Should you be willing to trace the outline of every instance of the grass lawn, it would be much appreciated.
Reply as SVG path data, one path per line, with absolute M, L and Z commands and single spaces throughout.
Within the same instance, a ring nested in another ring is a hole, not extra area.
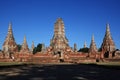
M 18 65 L 29 64 L 31 63 L 23 62 L 0 62 L 0 66 L 9 66 Z
M 91 63 L 82 63 L 80 64 L 92 65 L 92 64 L 97 66 L 101 66 L 112 67 L 120 67 L 120 62 L 99 62 L 93 63 L 89 62 Z M 8 66 L 19 65 L 17 66 L 22 65 L 29 64 L 27 65 L 32 64 L 36 64 L 38 63 L 26 62 L 0 62 L 0 66 Z M 55 65 L 72 65 L 69 63 L 41 63 L 41 64 Z M 73 62 L 72 64 L 74 64 Z M 40 64 L 40 63 L 39 63 L 39 64 Z
M 110 66 L 119 66 L 120 68 L 120 62 L 104 62 L 102 63 L 101 61 L 100 63 L 96 63 L 97 65 Z

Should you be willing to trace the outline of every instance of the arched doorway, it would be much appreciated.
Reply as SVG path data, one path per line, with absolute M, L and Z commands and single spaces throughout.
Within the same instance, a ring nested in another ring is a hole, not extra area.
M 59 56 L 59 62 L 64 62 L 63 53 L 62 51 L 58 51 L 57 53 Z
M 107 51 L 106 53 L 105 51 L 104 58 L 109 58 L 109 51 Z

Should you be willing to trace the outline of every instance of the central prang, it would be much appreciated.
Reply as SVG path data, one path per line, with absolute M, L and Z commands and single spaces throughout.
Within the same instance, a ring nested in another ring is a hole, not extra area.
M 69 47 L 68 40 L 65 35 L 65 30 L 63 20 L 60 18 L 59 17 L 55 23 L 54 28 L 54 34 L 50 42 L 50 44 L 51 50 L 53 54 L 57 54 L 61 56 L 61 55 L 67 51 L 71 51 L 73 50 Z

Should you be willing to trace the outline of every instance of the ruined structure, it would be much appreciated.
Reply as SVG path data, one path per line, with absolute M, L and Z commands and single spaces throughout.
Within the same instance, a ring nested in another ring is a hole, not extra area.
M 74 52 L 77 52 L 77 45 L 78 44 L 74 43 Z
M 28 44 L 27 43 L 26 36 L 24 36 L 24 38 L 22 46 L 20 52 L 22 53 L 23 52 L 24 53 L 29 51 Z
M 33 52 L 33 50 L 35 46 L 34 47 L 34 42 L 32 40 L 31 52 Z
M 46 50 L 45 45 L 46 44 L 42 43 L 42 47 L 41 52 L 43 52 L 43 54 Z
M 109 24 L 107 24 L 106 31 L 103 41 L 102 45 L 101 46 L 101 51 L 98 52 L 94 39 L 94 36 L 92 36 L 91 43 L 89 48 L 87 48 L 86 42 L 85 41 L 83 50 L 87 49 L 87 50 L 89 49 L 89 51 L 85 52 L 78 52 L 77 49 L 77 44 L 74 44 L 74 47 L 72 48 L 69 46 L 68 41 L 68 40 L 65 35 L 65 29 L 63 21 L 61 18 L 58 18 L 54 25 L 54 34 L 51 40 L 50 41 L 50 46 L 46 47 L 45 48 L 45 44 L 42 44 L 41 52 L 38 52 L 34 54 L 32 54 L 32 52 L 34 48 L 34 42 L 32 42 L 31 50 L 30 52 L 28 46 L 27 42 L 26 37 L 25 35 L 22 46 L 20 52 L 18 52 L 18 48 L 13 35 L 12 29 L 12 25 L 11 23 L 9 24 L 8 33 L 5 40 L 3 45 L 3 49 L 0 53 L 0 61 L 20 61 L 34 62 L 39 63 L 37 62 L 45 63 L 56 62 L 54 63 L 63 62 L 70 62 L 74 63 L 87 62 L 111 61 L 114 59 L 119 60 L 120 62 L 120 53 L 119 49 L 117 52 L 115 49 L 115 45 L 112 39 L 110 32 Z
M 50 42 L 50 46 L 52 54 L 60 54 L 60 55 L 64 53 L 66 53 L 72 50 L 69 46 L 68 41 L 68 40 L 65 35 L 65 32 L 63 20 L 60 18 L 59 17 L 55 23 L 54 28 L 54 33 L 53 37 Z
M 103 57 L 109 57 L 110 55 L 109 54 L 113 52 L 114 50 L 115 52 L 115 44 L 114 43 L 111 35 L 110 32 L 109 24 L 106 25 L 106 30 L 105 34 L 102 45 L 101 46 L 102 51 L 103 53 L 102 52 Z
M 97 48 L 94 40 L 94 36 L 93 34 L 91 41 L 90 48 L 89 49 L 89 53 L 96 53 L 97 52 Z
M 8 33 L 2 47 L 3 49 L 3 51 L 5 55 L 6 56 L 10 57 L 10 55 L 18 51 L 18 48 L 13 35 L 12 28 L 12 23 L 9 23 Z
M 96 57 L 97 52 L 98 52 L 94 39 L 94 35 L 92 35 L 91 43 L 89 49 L 89 56 L 92 57 Z

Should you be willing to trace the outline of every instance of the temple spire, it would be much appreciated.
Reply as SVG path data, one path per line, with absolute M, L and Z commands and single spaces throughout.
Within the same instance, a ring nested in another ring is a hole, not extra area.
M 65 51 L 65 49 L 69 48 L 69 50 L 72 48 L 69 47 L 68 40 L 65 35 L 65 31 L 64 24 L 62 18 L 58 18 L 55 23 L 54 26 L 54 33 L 53 37 L 50 42 L 50 47 L 52 47 L 53 53 L 56 52 L 61 52 Z
M 78 44 L 74 43 L 74 52 L 77 52 L 77 45 Z
M 59 36 L 57 35 L 61 36 L 59 35 L 64 36 L 65 36 L 64 24 L 62 18 L 58 18 L 56 22 L 55 23 L 55 27 L 54 32 L 55 36 Z
M 110 25 L 108 24 L 106 24 L 106 30 L 105 34 L 102 45 L 101 44 L 101 49 L 105 51 L 106 53 L 106 51 L 110 51 L 110 52 L 115 50 L 115 45 L 113 41 L 112 37 L 110 33 Z
M 33 52 L 34 46 L 34 42 L 32 41 L 31 51 Z
M 9 26 L 8 30 L 12 30 L 12 22 L 9 22 Z
M 5 40 L 3 44 L 3 51 L 9 53 L 13 53 L 18 51 L 18 48 L 13 35 L 12 27 L 12 23 L 10 22 L 8 26 L 8 32 Z
M 84 43 L 84 48 L 86 48 L 87 47 L 86 40 Z
M 92 35 L 92 42 L 94 42 L 94 35 Z
M 109 24 L 107 22 L 106 27 L 107 32 L 110 32 Z
M 8 32 L 7 39 L 11 39 L 14 40 L 14 38 L 12 28 L 12 23 L 10 21 L 8 28 Z
M 97 52 L 97 48 L 94 40 L 94 35 L 92 35 L 91 43 L 90 46 L 89 53 L 96 53 Z
M 28 44 L 27 43 L 26 36 L 24 36 L 24 40 L 22 45 L 21 52 L 23 51 L 24 52 L 29 51 Z

